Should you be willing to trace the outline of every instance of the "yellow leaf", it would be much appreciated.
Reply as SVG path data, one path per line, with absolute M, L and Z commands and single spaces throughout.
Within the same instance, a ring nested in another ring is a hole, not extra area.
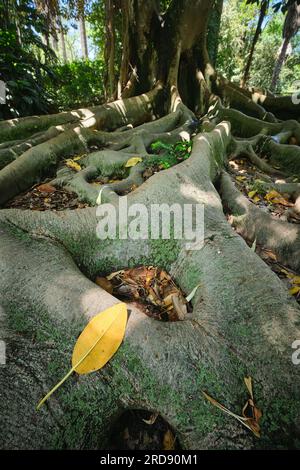
M 79 171 L 81 170 L 81 166 L 73 160 L 71 159 L 67 159 L 69 160 L 66 160 L 65 164 L 70 168 L 76 170 L 74 171 Z
M 265 195 L 265 199 L 268 201 L 271 201 L 276 198 L 281 198 L 281 195 L 276 191 L 274 190 L 269 192 Z
M 296 286 L 292 287 L 290 290 L 289 288 L 289 292 L 291 295 L 295 295 L 299 293 L 300 291 L 300 286 Z
M 236 179 L 238 181 L 244 181 L 246 178 L 246 176 L 237 176 Z
M 176 439 L 173 434 L 169 429 L 165 434 L 163 440 L 163 450 L 173 450 L 175 449 L 174 445 L 175 443 L 175 439 Z
M 291 203 L 282 197 L 279 198 L 275 198 L 271 200 L 273 201 L 270 201 L 274 204 L 282 204 L 280 205 L 291 207 L 295 205 Z
M 75 371 L 80 374 L 85 374 L 102 368 L 116 352 L 120 346 L 124 336 L 127 322 L 127 308 L 125 303 L 121 303 L 113 306 L 94 317 L 80 335 L 74 348 L 72 359 L 72 365 Z
M 256 203 L 260 201 L 260 200 L 259 196 L 255 195 L 257 196 L 254 196 L 253 201 Z
M 248 194 L 248 197 L 252 198 L 257 194 L 257 190 L 252 190 L 254 191 L 250 191 Z
M 72 367 L 66 375 L 39 403 L 36 409 L 39 409 L 43 404 L 65 381 L 75 370 L 79 374 L 86 374 L 100 369 L 107 363 L 116 352 L 121 345 L 125 332 L 127 320 L 127 308 L 125 303 L 118 303 L 95 316 L 88 324 L 79 337 L 74 347 L 72 359 Z
M 300 286 L 300 276 L 293 276 L 291 279 L 293 284 L 299 284 Z
M 280 272 L 284 274 L 289 277 L 291 276 L 291 272 L 290 274 L 286 269 L 280 269 Z
M 132 167 L 136 165 L 140 162 L 142 162 L 142 158 L 138 157 L 133 157 L 129 159 L 126 164 L 125 167 L 128 168 Z

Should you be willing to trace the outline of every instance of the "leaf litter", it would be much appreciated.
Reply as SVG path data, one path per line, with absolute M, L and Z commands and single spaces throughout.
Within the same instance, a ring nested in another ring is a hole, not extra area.
M 264 191 L 262 184 L 264 181 L 257 179 L 257 175 L 262 174 L 252 163 L 245 159 L 237 159 L 229 162 L 233 176 L 240 191 L 249 199 L 263 210 L 271 212 L 273 216 L 283 220 L 287 220 L 291 223 L 300 223 L 300 216 L 293 211 L 289 211 L 294 205 L 288 194 L 281 194 L 274 190 Z M 254 240 L 253 244 L 249 246 L 253 249 L 282 281 L 285 285 L 292 296 L 300 303 L 300 274 L 281 264 L 277 259 L 276 254 L 260 245 Z M 298 178 L 293 178 L 293 182 L 298 182 Z
M 18 195 L 9 201 L 5 206 L 7 208 L 15 208 L 23 210 L 29 209 L 35 211 L 45 211 L 47 210 L 60 211 L 68 209 L 72 210 L 77 209 L 81 209 L 90 206 L 79 201 L 77 194 L 63 189 L 58 189 L 50 184 L 48 181 L 44 183 L 35 185 L 27 191 Z
M 157 267 L 151 266 L 142 266 L 134 268 L 117 271 L 105 277 L 98 276 L 95 281 L 99 286 L 111 294 L 121 299 L 138 303 L 142 308 L 146 315 L 161 321 L 173 321 L 184 320 L 191 310 L 190 302 L 196 293 L 199 286 L 196 287 L 187 298 L 176 284 L 170 275 L 165 271 Z
M 276 218 L 283 220 L 287 220 L 292 223 L 300 223 L 300 216 L 289 209 L 294 208 L 294 204 L 289 194 L 282 194 L 275 190 L 265 191 L 264 183 L 268 182 L 261 179 L 262 172 L 256 168 L 253 164 L 246 159 L 241 158 L 229 161 L 230 170 L 235 180 L 238 189 L 254 204 L 258 206 L 263 210 L 272 214 Z M 268 176 L 269 184 L 275 183 L 276 178 Z

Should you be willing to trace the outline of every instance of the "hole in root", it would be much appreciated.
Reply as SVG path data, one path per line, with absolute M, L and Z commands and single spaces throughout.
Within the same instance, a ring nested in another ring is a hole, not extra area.
M 161 321 L 175 321 L 184 320 L 189 312 L 192 310 L 183 293 L 168 273 L 160 268 L 151 266 L 142 266 L 134 268 L 118 271 L 104 277 L 98 276 L 94 282 L 111 294 L 123 301 L 128 301 L 135 302 L 142 311 L 148 316 Z
M 107 446 L 107 450 L 180 450 L 181 448 L 176 435 L 167 422 L 159 415 L 143 410 L 128 410 L 122 414 L 112 427 L 109 440 Z

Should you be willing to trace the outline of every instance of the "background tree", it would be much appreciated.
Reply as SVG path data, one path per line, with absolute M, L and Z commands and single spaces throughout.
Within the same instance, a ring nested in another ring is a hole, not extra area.
M 281 46 L 279 55 L 274 68 L 273 75 L 271 83 L 271 90 L 275 90 L 280 73 L 282 67 L 286 58 L 288 47 L 292 38 L 296 34 L 300 27 L 300 6 L 296 0 L 288 8 L 285 20 L 283 27 L 283 41 Z
M 59 16 L 58 19 L 59 35 L 60 39 L 60 43 L 62 51 L 63 63 L 66 63 L 67 61 L 67 54 L 65 38 L 65 34 L 64 30 L 61 16 Z
M 78 17 L 80 32 L 81 50 L 83 59 L 87 59 L 88 57 L 87 37 L 86 35 L 85 14 L 85 1 L 83 0 L 78 0 L 78 7 L 77 5 L 78 11 Z
M 269 0 L 263 0 L 260 6 L 260 10 L 257 25 L 253 38 L 250 51 L 248 57 L 244 72 L 243 77 L 241 81 L 241 86 L 244 87 L 248 81 L 250 70 L 252 63 L 255 47 L 258 41 L 260 35 L 262 31 L 262 26 L 267 14 L 269 6 Z M 257 3 L 259 3 L 258 0 Z

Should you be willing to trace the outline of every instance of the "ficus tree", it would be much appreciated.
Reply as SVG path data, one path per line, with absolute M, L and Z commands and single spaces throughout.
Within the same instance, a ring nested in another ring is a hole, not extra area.
M 107 2 L 107 30 L 111 34 L 120 27 L 122 51 L 116 81 L 113 40 L 107 55 L 109 98 L 116 94 L 117 100 L 102 105 L 53 115 L 36 116 L 0 122 L 0 205 L 0 271 L 2 339 L 7 343 L 7 366 L 0 369 L 1 440 L 6 448 L 104 448 L 111 425 L 125 409 L 138 408 L 161 414 L 172 426 L 182 447 L 187 449 L 236 448 L 294 448 L 299 446 L 299 390 L 300 368 L 292 362 L 293 346 L 299 337 L 299 307 L 278 278 L 254 251 L 257 245 L 271 251 L 278 261 L 296 271 L 300 269 L 300 226 L 276 218 L 248 200 L 234 183 L 228 170 L 228 161 L 243 156 L 265 174 L 262 186 L 291 194 L 295 201 L 294 211 L 299 210 L 300 130 L 298 101 L 289 96 L 277 97 L 258 89 L 240 88 L 222 77 L 210 59 L 207 43 L 219 39 L 208 34 L 211 13 L 216 7 L 215 0 L 124 0 L 119 2 Z M 123 344 L 114 358 L 102 371 L 80 379 L 72 378 L 37 415 L 35 404 L 61 377 L 75 340 L 88 318 L 119 301 L 94 283 L 94 277 L 138 265 L 159 266 L 169 272 L 184 292 L 199 287 L 192 301 L 194 310 L 181 321 L 165 323 L 148 318 L 138 306 L 128 303 L 130 315 Z M 167 239 L 127 239 L 119 235 L 99 241 L 96 230 L 98 221 L 95 206 L 108 202 L 118 210 L 126 192 L 128 208 L 140 203 L 150 212 L 153 204 L 204 205 L 204 240 L 200 250 L 190 250 L 184 241 L 171 236 Z M 48 177 L 52 185 L 73 190 L 91 207 L 60 212 L 7 209 L 8 200 Z M 264 412 L 260 439 L 205 400 L 203 390 L 239 414 L 245 399 L 244 376 L 252 376 L 258 406 Z M 166 145 L 190 139 L 194 142 L 189 158 L 144 180 L 145 164 L 153 158 L 152 143 L 159 141 Z M 140 158 L 122 180 L 100 187 L 93 184 L 99 175 L 123 175 L 128 159 Z M 61 160 L 82 154 L 80 171 L 58 169 Z

